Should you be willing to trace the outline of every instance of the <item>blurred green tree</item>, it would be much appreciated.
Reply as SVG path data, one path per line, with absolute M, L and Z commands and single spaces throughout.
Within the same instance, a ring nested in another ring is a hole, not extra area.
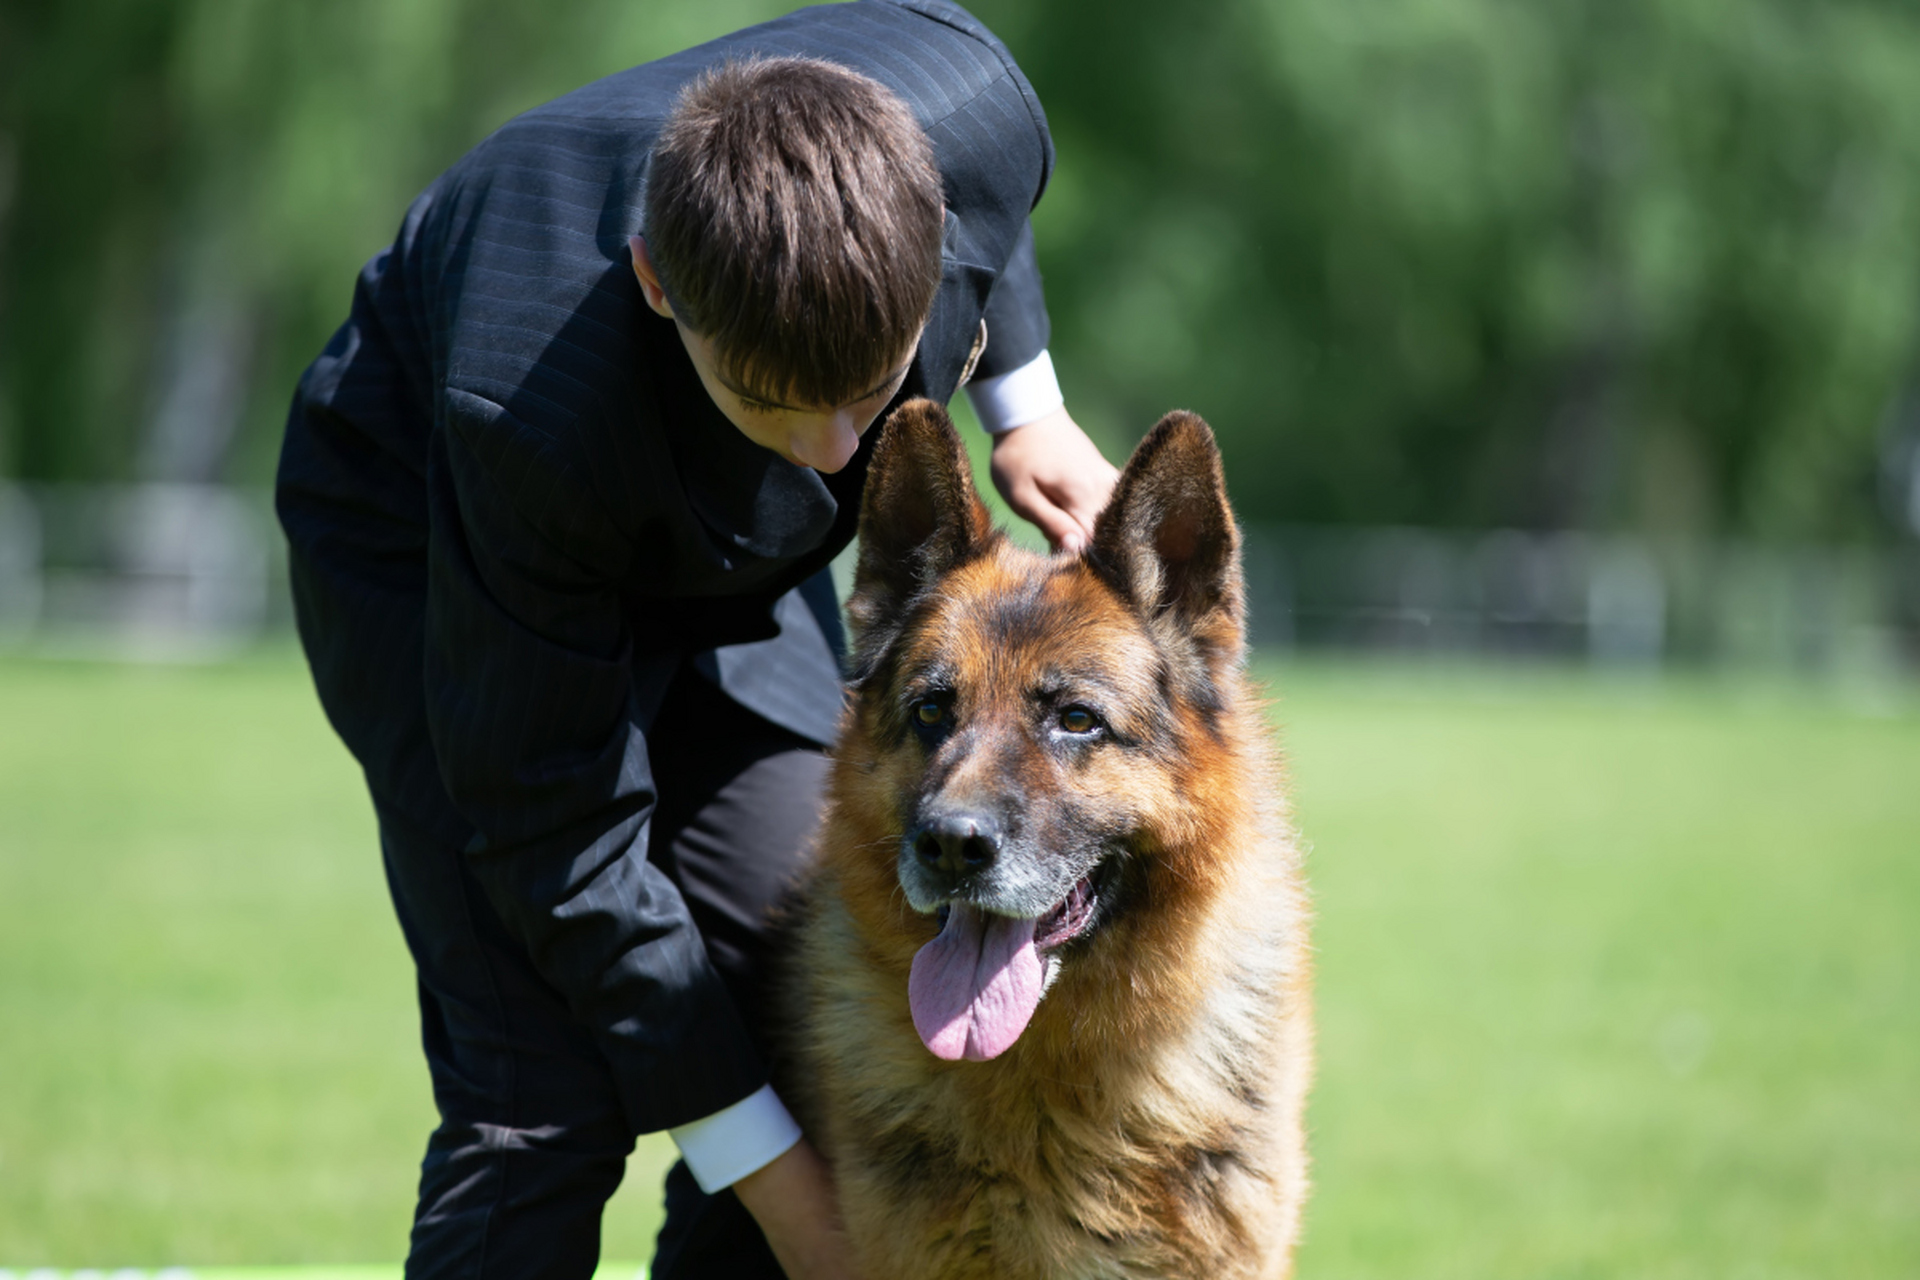
M 1038 223 L 1073 398 L 1136 433 L 1159 407 L 1181 402 L 1208 414 L 1222 434 L 1237 498 L 1247 514 L 1297 520 L 1605 527 L 1839 538 L 1872 532 L 1875 432 L 1914 355 L 1920 268 L 1920 12 L 1907 3 L 1720 4 L 1707 0 L 1374 0 L 1228 0 L 1180 9 L 1128 0 L 982 3 L 1040 87 L 1061 141 L 1061 168 Z
M 1238 503 L 1249 519 L 1603 528 L 1828 538 L 1884 535 L 1872 498 L 1878 432 L 1920 340 L 1920 11 L 1902 0 L 1718 3 L 1707 0 L 1215 0 L 1178 8 L 1136 0 L 977 0 L 976 9 L 1011 45 L 1049 107 L 1061 164 L 1036 221 L 1070 403 L 1117 450 L 1175 403 L 1203 411 L 1220 431 Z M 579 83 L 787 8 L 748 0 L 636 7 L 603 0 L 280 0 L 9 0 L 0 11 L 0 475 L 268 475 L 291 380 L 344 313 L 355 267 L 385 242 L 411 194 L 500 120 Z

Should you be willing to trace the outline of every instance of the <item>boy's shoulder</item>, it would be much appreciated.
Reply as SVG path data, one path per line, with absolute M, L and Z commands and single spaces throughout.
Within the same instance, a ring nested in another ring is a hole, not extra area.
M 882 82 L 908 102 L 924 126 L 935 124 L 1001 79 L 1011 78 L 1023 96 L 1032 97 L 1031 89 L 1005 45 L 969 11 L 946 0 L 855 0 L 811 6 L 602 78 L 529 111 L 504 127 L 539 127 L 566 121 L 590 130 L 599 127 L 627 130 L 650 121 L 649 140 L 683 86 L 709 69 L 755 56 L 800 56 L 831 60 Z

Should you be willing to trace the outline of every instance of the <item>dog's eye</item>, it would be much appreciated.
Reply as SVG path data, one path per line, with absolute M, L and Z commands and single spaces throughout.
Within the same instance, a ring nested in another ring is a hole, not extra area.
M 940 725 L 946 717 L 946 708 L 940 701 L 927 699 L 917 703 L 914 708 L 915 717 L 921 725 L 930 727 Z
M 1098 726 L 1098 718 L 1086 707 L 1072 706 L 1062 711 L 1059 721 L 1061 727 L 1070 733 L 1080 735 L 1090 733 Z

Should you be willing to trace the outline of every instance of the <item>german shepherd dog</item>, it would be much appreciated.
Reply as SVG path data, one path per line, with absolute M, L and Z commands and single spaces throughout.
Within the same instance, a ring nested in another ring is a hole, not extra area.
M 870 1280 L 1285 1277 L 1307 1184 L 1301 1115 L 1311 1062 L 1307 917 L 1300 861 L 1260 705 L 1246 689 L 1239 542 L 1210 428 L 1190 413 L 1168 414 L 1135 450 L 1083 556 L 1044 557 L 1018 549 L 992 527 L 945 411 L 925 400 L 905 404 L 885 423 L 867 479 L 853 596 L 853 697 L 834 756 L 817 863 L 797 911 L 788 1011 L 794 1029 L 780 1086 L 834 1171 L 849 1236 Z

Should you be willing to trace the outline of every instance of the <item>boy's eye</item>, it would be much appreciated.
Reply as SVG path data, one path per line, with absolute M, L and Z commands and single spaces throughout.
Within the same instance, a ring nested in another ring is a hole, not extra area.
M 941 702 L 928 698 L 916 704 L 914 710 L 915 717 L 921 725 L 931 727 L 942 723 L 946 715 L 946 708 Z
M 1073 706 L 1062 711 L 1059 721 L 1062 728 L 1073 734 L 1086 734 L 1092 732 L 1098 725 L 1098 718 L 1085 707 Z

